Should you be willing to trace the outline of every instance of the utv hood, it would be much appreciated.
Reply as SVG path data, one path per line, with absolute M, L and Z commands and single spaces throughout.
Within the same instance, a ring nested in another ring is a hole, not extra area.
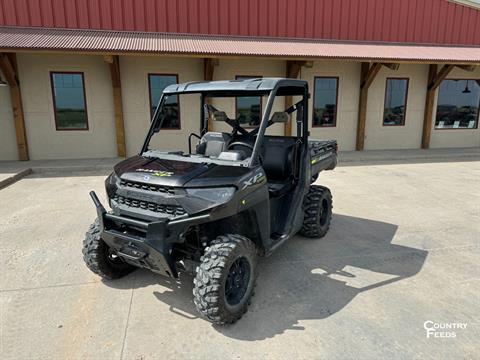
M 121 179 L 126 180 L 142 182 L 147 182 L 153 184 L 176 187 L 182 187 L 190 180 L 206 172 L 216 165 L 212 164 L 197 163 L 159 159 L 157 158 L 147 158 L 140 156 L 135 156 L 121 162 L 115 166 L 115 172 Z
M 232 184 L 236 184 L 240 178 L 249 173 L 250 169 L 244 167 L 219 165 L 211 163 L 199 163 L 184 161 L 168 160 L 156 158 L 148 158 L 140 156 L 135 156 L 121 162 L 115 166 L 115 172 L 121 179 L 165 186 L 179 187 L 183 187 L 188 183 L 188 187 L 200 187 L 219 186 Z

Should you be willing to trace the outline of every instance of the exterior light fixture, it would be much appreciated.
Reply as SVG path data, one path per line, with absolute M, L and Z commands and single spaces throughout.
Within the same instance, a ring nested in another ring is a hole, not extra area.
M 461 92 L 466 94 L 471 93 L 471 91 L 468 86 L 468 80 L 467 80 L 465 89 Z

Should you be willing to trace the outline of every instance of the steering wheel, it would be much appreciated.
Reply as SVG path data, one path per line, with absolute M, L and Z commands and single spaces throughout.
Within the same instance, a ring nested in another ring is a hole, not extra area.
M 252 152 L 253 154 L 254 147 L 253 145 L 247 142 L 241 141 L 237 141 L 228 145 L 227 150 L 229 150 L 234 146 L 243 146 L 249 148 L 251 151 L 250 156 Z M 259 154 L 259 160 L 262 165 L 263 163 L 263 158 L 261 154 Z

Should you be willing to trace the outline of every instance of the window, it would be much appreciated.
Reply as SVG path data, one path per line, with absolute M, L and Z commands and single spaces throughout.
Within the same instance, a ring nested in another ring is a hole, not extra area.
M 85 96 L 84 79 L 83 73 L 79 72 L 50 72 L 53 98 L 54 112 L 56 127 L 57 130 L 88 130 L 88 120 Z
M 314 82 L 314 95 L 313 118 L 313 127 L 335 127 L 336 125 L 337 106 L 338 86 L 338 77 L 315 77 Z
M 477 128 L 478 124 L 480 100 L 480 79 L 472 80 L 463 79 L 459 80 L 447 79 L 449 80 L 443 80 L 440 86 L 438 96 L 436 117 L 435 124 L 435 129 L 470 129 Z
M 164 89 L 169 85 L 178 83 L 178 77 L 176 74 L 172 75 L 162 74 L 149 74 L 148 77 L 149 83 L 150 105 L 150 115 L 153 116 Z M 162 125 L 162 129 L 180 129 L 180 109 L 178 95 L 170 96 L 166 99 L 165 106 L 165 110 L 167 114 Z
M 262 100 L 260 96 L 255 96 L 251 97 L 236 97 L 236 116 L 242 126 L 243 125 L 252 127 L 259 126 L 261 119 L 262 104 Z M 242 80 L 256 78 L 261 78 L 261 76 L 236 76 L 236 80 Z
M 405 125 L 405 119 L 407 99 L 408 91 L 409 79 L 403 78 L 387 78 L 386 81 L 385 100 L 384 105 L 383 126 L 401 126 Z

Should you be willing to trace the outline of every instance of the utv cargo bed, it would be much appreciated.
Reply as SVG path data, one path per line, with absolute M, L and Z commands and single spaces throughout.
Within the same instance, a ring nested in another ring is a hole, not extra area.
M 317 175 L 320 171 L 325 170 L 331 170 L 335 168 L 337 164 L 337 142 L 334 140 L 323 140 L 309 139 L 310 156 L 311 170 L 311 175 L 313 176 Z

